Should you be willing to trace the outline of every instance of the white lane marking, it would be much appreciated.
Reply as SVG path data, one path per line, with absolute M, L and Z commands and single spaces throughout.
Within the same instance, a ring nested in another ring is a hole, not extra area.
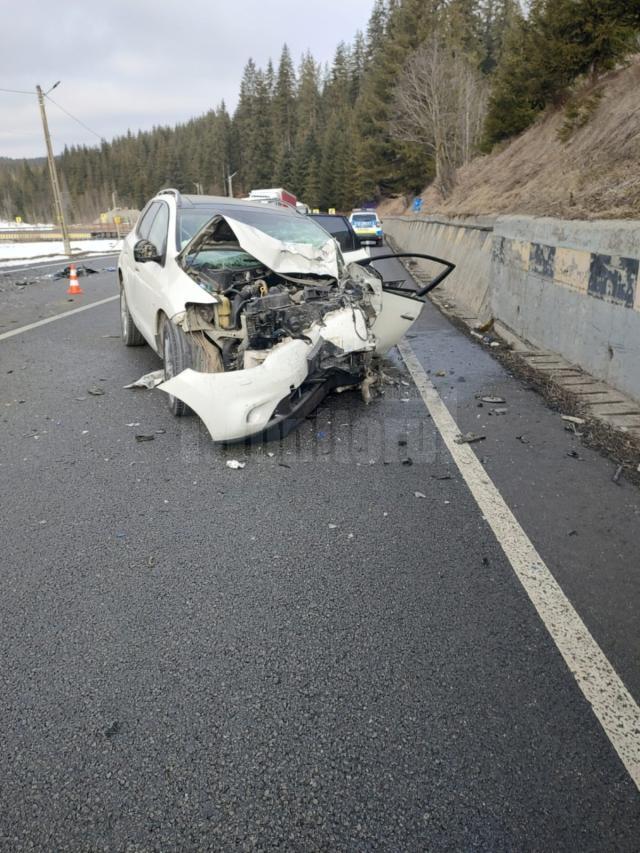
M 101 300 L 95 301 L 88 304 L 35 322 L 4 333 L 0 333 L 0 341 L 20 334 L 58 320 L 90 309 L 113 301 L 119 299 L 119 295 L 114 295 Z
M 402 341 L 398 347 L 426 406 L 461 474 L 506 556 L 609 739 L 636 785 L 640 790 L 640 709 L 554 578 L 469 445 L 454 442 L 461 432 L 434 386 L 430 381 L 408 342 Z

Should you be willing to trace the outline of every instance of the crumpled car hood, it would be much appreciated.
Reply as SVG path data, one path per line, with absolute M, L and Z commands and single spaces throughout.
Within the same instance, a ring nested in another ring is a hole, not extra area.
M 270 236 L 260 229 L 241 222 L 229 216 L 216 214 L 201 227 L 179 254 L 178 259 L 181 263 L 188 255 L 198 251 L 205 241 L 211 225 L 220 220 L 225 220 L 236 236 L 241 249 L 277 274 L 325 275 L 338 279 L 343 264 L 338 245 L 332 237 L 328 237 L 326 242 L 320 246 L 304 243 L 286 242 Z

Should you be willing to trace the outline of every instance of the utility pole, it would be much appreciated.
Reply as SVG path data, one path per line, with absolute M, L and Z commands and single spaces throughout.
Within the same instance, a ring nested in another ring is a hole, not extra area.
M 50 177 L 54 200 L 55 211 L 62 233 L 64 252 L 67 256 L 71 256 L 71 249 L 69 235 L 65 219 L 53 152 L 47 119 L 44 101 L 44 93 L 38 84 L 36 88 L 40 109 L 47 151 L 48 162 Z
M 239 173 L 236 171 L 228 176 L 227 180 L 228 182 L 228 195 L 229 197 L 233 197 L 233 178 Z

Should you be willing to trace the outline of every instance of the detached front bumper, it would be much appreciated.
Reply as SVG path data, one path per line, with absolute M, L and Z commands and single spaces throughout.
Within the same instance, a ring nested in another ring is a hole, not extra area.
M 325 316 L 323 325 L 312 326 L 307 340 L 294 339 L 275 345 L 260 366 L 226 373 L 203 373 L 189 369 L 157 386 L 162 390 L 184 401 L 201 418 L 215 442 L 234 442 L 267 432 L 273 437 L 284 434 L 318 404 L 330 390 L 340 384 L 349 384 L 349 374 L 341 370 L 339 363 L 307 382 L 318 345 L 329 344 L 337 352 L 345 357 L 354 352 L 371 352 L 375 344 L 370 342 L 366 321 L 361 311 L 349 308 L 337 310 Z M 358 382 L 358 377 L 351 376 L 351 382 Z
M 300 340 L 293 340 L 277 348 L 257 367 L 226 373 L 203 373 L 188 369 L 158 386 L 162 390 L 181 399 L 200 417 L 216 442 L 237 441 L 262 431 L 268 423 L 279 403 L 302 384 L 308 375 L 308 344 Z

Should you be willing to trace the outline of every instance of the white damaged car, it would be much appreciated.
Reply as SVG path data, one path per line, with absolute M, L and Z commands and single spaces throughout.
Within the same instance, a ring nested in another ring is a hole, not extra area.
M 195 411 L 217 442 L 282 436 L 313 409 L 335 387 L 357 386 L 374 374 L 375 359 L 396 344 L 419 316 L 424 303 L 421 297 L 452 271 L 453 265 L 440 259 L 417 255 L 444 264 L 444 271 L 420 291 L 399 289 L 398 282 L 385 283 L 370 263 L 390 254 L 347 264 L 336 241 L 314 221 L 289 208 L 224 198 L 182 195 L 175 190 L 162 190 L 147 204 L 135 228 L 124 241 L 118 264 L 122 337 L 127 347 L 147 343 L 163 358 L 165 381 L 157 387 L 167 393 L 171 410 L 177 417 Z

